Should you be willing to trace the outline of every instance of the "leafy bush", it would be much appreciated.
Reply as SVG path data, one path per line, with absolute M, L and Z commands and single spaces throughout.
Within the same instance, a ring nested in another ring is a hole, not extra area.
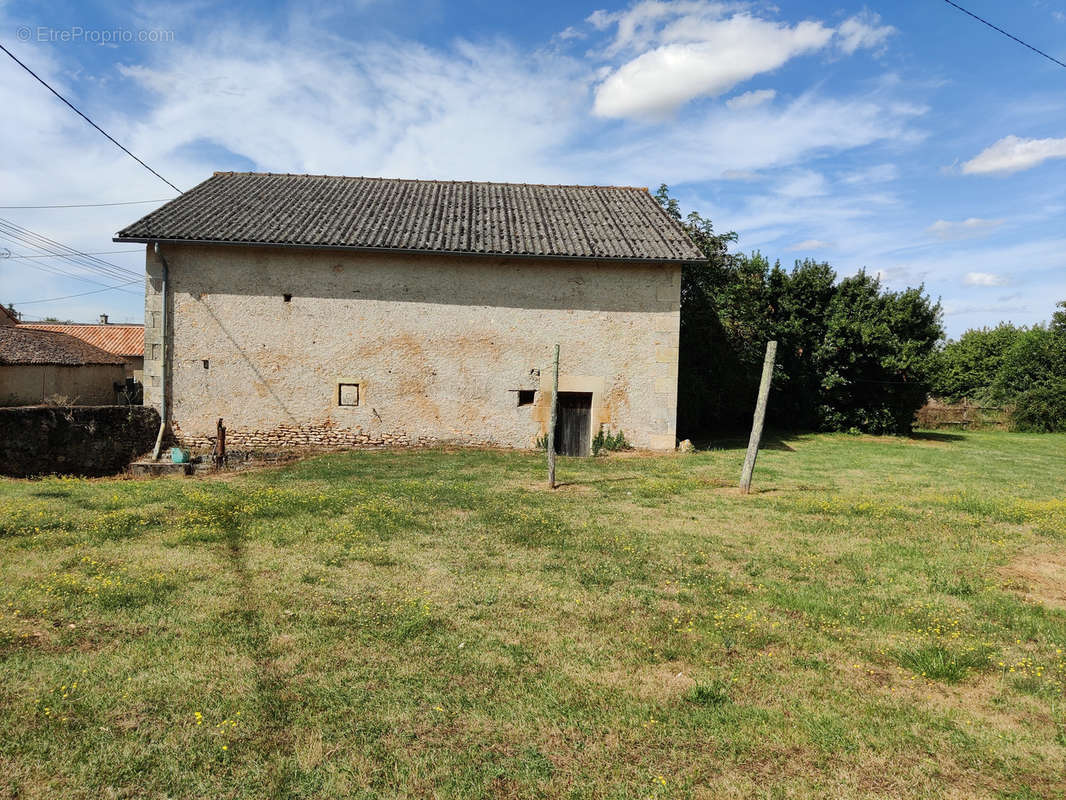
M 624 432 L 620 430 L 613 434 L 609 431 L 606 431 L 602 425 L 592 441 L 592 453 L 594 456 L 599 455 L 601 451 L 613 452 L 612 451 L 632 450 L 632 446 L 625 438 Z
M 1066 431 L 1066 378 L 1060 378 L 1040 385 L 1017 395 L 1011 415 L 1012 426 L 1015 430 L 1029 432 L 1051 432 Z

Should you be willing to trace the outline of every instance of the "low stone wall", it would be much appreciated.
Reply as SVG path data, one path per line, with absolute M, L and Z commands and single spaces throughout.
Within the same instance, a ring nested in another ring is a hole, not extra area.
M 350 429 L 328 424 L 315 425 L 282 425 L 266 430 L 247 430 L 227 428 L 226 441 L 228 451 L 276 452 L 293 449 L 308 450 L 327 450 L 396 447 L 428 447 L 436 445 L 454 443 L 477 446 L 494 445 L 491 441 L 471 436 L 449 441 L 431 437 L 413 437 L 404 432 L 368 432 L 358 428 Z M 183 434 L 179 426 L 174 426 L 174 440 L 195 452 L 213 450 L 215 437 L 190 436 Z
M 0 474 L 16 477 L 30 477 L 48 474 L 69 474 L 85 476 L 101 476 L 119 473 L 136 457 L 153 448 L 161 419 L 154 408 L 139 406 L 0 407 Z

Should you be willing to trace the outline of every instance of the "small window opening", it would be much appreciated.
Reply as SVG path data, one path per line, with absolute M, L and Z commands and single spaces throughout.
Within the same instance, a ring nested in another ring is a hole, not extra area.
M 209 369 L 209 361 L 208 359 L 204 359 L 203 358 L 202 363 L 204 370 Z
M 351 383 L 340 383 L 338 391 L 338 406 L 358 406 L 360 398 L 359 384 Z
M 517 395 L 517 406 L 524 406 L 531 405 L 534 403 L 535 395 L 535 390 L 518 390 Z
M 291 302 L 292 298 L 292 294 L 290 293 L 287 293 L 283 294 L 283 299 L 285 303 Z

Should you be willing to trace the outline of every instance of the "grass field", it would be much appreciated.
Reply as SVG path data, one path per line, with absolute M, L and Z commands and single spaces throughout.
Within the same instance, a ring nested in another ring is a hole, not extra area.
M 760 456 L 755 495 L 735 492 L 742 444 L 685 456 L 560 460 L 561 490 L 546 492 L 539 455 L 488 451 L 351 453 L 323 456 L 280 469 L 195 480 L 0 481 L 0 798 L 509 797 L 750 797 L 1049 798 L 1066 796 L 1066 437 L 974 433 L 901 439 L 807 435 L 776 441 Z

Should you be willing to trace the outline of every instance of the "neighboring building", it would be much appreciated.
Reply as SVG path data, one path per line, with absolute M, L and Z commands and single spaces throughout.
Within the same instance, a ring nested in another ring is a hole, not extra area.
M 203 445 L 224 417 L 230 444 L 241 446 L 420 444 L 446 441 L 530 447 L 547 431 L 553 345 L 561 344 L 559 436 L 573 452 L 584 453 L 599 426 L 622 431 L 636 446 L 671 450 L 675 444 L 680 277 L 682 265 L 703 258 L 683 230 L 643 188 L 554 186 L 216 172 L 213 177 L 121 231 L 114 241 L 147 243 L 145 402 L 160 408 L 181 440 Z
M 104 351 L 123 358 L 126 369 L 126 377 L 141 383 L 142 379 L 144 352 L 144 324 L 109 324 L 107 315 L 100 315 L 100 324 L 88 324 L 21 323 L 21 327 L 63 333 L 78 338 Z
M 15 311 L 11 308 L 0 305 L 0 326 L 10 326 L 18 324 L 18 316 Z
M 6 324 L 0 314 L 0 405 L 34 405 L 49 401 L 77 405 L 107 405 L 116 403 L 115 384 L 124 382 L 125 370 L 122 358 L 106 352 L 72 336 L 52 331 L 35 330 L 23 324 L 13 325 Z

